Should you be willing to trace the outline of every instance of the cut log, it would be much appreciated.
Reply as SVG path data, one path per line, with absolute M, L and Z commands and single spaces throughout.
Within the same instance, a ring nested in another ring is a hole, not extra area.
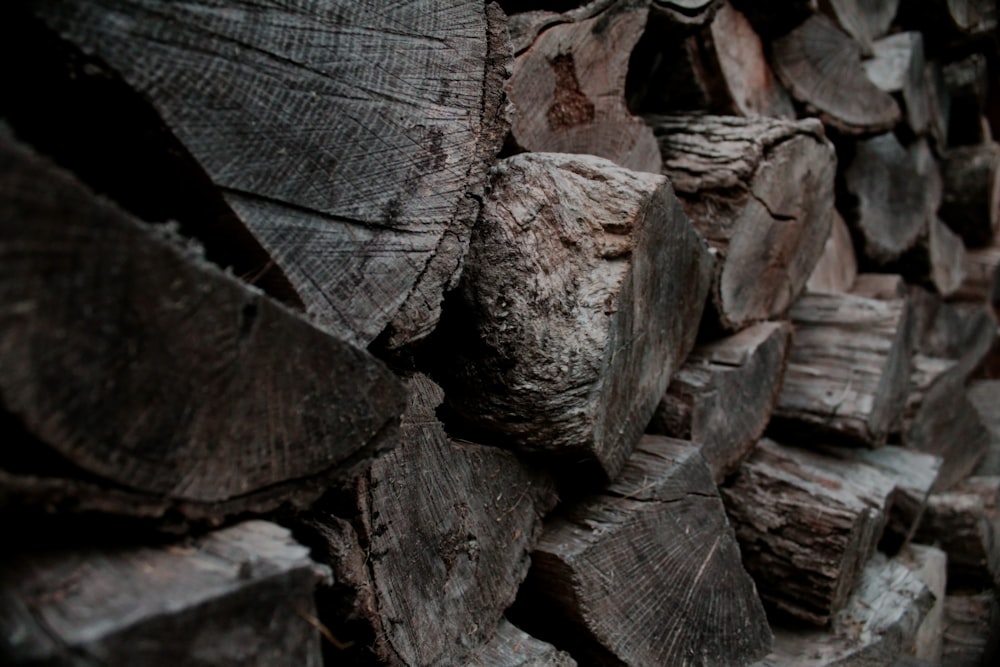
M 984 303 L 1000 306 L 1000 254 L 1000 245 L 994 244 L 983 248 L 970 250 L 964 253 L 963 270 L 963 280 L 957 289 L 949 295 L 951 300 Z
M 524 632 L 506 620 L 502 620 L 492 640 L 465 664 L 469 667 L 576 667 L 577 663 L 570 655 L 557 649 L 550 644 L 541 641 Z
M 530 46 L 516 57 L 512 76 L 506 84 L 506 90 L 515 108 L 512 135 L 517 145 L 529 151 L 589 154 L 605 157 L 622 166 L 641 171 L 660 172 L 661 159 L 651 132 L 640 119 L 631 115 L 625 103 L 625 87 L 630 53 L 647 25 L 648 3 L 613 4 L 597 0 L 601 11 L 576 21 L 568 16 L 542 30 Z
M 991 138 L 988 124 L 983 123 L 990 85 L 990 76 L 986 57 L 980 53 L 975 53 L 965 58 L 943 65 L 942 72 L 944 83 L 947 88 L 950 102 L 948 146 L 974 145 L 989 142 Z
M 898 20 L 902 26 L 921 30 L 934 39 L 938 48 L 942 50 L 969 42 L 980 37 L 985 37 L 997 27 L 997 12 L 995 3 L 990 0 L 930 0 L 923 2 L 901 2 Z
M 1000 380 L 983 379 L 974 381 L 968 386 L 967 397 L 975 409 L 979 418 L 989 435 L 989 444 L 986 452 L 973 474 L 983 476 L 1000 476 L 1000 412 L 997 408 L 997 400 L 1000 395 Z
M 989 142 L 973 146 L 960 147 L 948 151 L 942 162 L 942 172 L 944 187 L 942 203 L 939 212 L 941 219 L 960 235 L 968 247 L 982 247 L 990 244 L 1000 224 L 1000 144 Z
M 740 565 L 740 554 L 710 473 L 695 444 L 647 435 L 617 480 L 601 492 L 578 502 L 549 524 L 533 556 L 524 603 L 538 625 L 552 632 L 558 618 L 567 624 L 568 644 L 591 664 L 640 665 L 703 665 L 746 664 L 765 655 L 772 638 L 752 581 Z
M 756 583 L 764 601 L 775 609 L 810 623 L 823 626 L 846 604 L 865 563 L 873 553 L 887 520 L 887 512 L 897 483 L 871 466 L 781 445 L 764 438 L 740 468 L 729 485 L 720 489 L 742 550 L 744 564 Z
M 676 374 L 659 404 L 647 431 L 694 441 L 702 446 L 702 454 L 712 471 L 715 482 L 719 483 L 736 469 L 763 433 L 776 403 L 781 386 L 792 329 L 787 323 L 767 322 L 752 326 L 724 339 L 696 347 Z
M 455 281 L 476 212 L 479 189 L 507 131 L 501 90 L 509 55 L 502 12 L 496 7 L 450 0 L 429 11 L 424 5 L 395 4 L 378 11 L 352 3 L 266 2 L 238 8 L 143 0 L 33 2 L 31 11 L 68 41 L 105 63 L 148 101 L 167 130 L 176 137 L 223 196 L 224 201 L 284 273 L 314 321 L 364 346 L 381 334 L 391 347 L 425 336 L 437 323 L 443 291 Z
M 948 595 L 945 599 L 945 613 L 942 663 L 942 667 L 967 667 L 991 665 L 995 664 L 1000 654 L 997 643 L 997 633 L 1000 629 L 1000 611 L 995 592 L 987 591 L 979 593 L 968 593 Z
M 900 108 L 890 94 L 882 91 L 869 80 L 861 63 L 861 53 L 859 45 L 826 17 L 821 15 L 814 15 L 788 33 L 773 42 L 771 54 L 774 71 L 794 98 L 804 104 L 810 114 L 818 115 L 825 123 L 846 134 L 871 134 L 890 130 L 901 118 Z
M 290 664 L 318 667 L 322 664 L 312 591 L 326 573 L 308 558 L 308 550 L 294 542 L 284 528 L 262 521 L 250 521 L 207 535 L 190 546 L 177 545 L 160 548 L 84 548 L 7 556 L 0 573 L 0 660 L 7 665 L 59 665 L 158 666 L 177 665 L 260 666 Z
M 864 569 L 857 586 L 844 609 L 834 617 L 828 630 L 775 629 L 774 652 L 754 667 L 881 667 L 894 664 L 911 646 L 918 629 L 933 603 L 934 596 L 925 584 L 904 565 L 878 553 Z
M 925 81 L 929 102 L 929 137 L 932 141 L 936 154 L 941 155 L 948 147 L 948 129 L 950 122 L 950 112 L 951 102 L 944 76 L 943 66 L 937 62 L 927 62 L 925 66 Z
M 726 0 L 651 0 L 651 7 L 652 11 L 667 18 L 671 22 L 680 26 L 695 28 L 709 24 Z
M 913 31 L 896 33 L 875 41 L 872 46 L 872 58 L 863 62 L 867 76 L 880 90 L 893 95 L 904 112 L 906 124 L 914 135 L 922 135 L 927 131 L 930 121 L 929 97 L 926 85 L 923 40 L 921 33 Z M 861 4 L 857 0 L 853 0 L 849 4 Z
M 850 294 L 807 293 L 798 300 L 789 312 L 795 330 L 783 387 L 773 422 L 775 429 L 789 431 L 815 431 L 873 446 L 884 444 L 889 433 L 898 428 L 903 412 L 908 386 L 911 342 L 910 319 L 906 299 L 879 300 Z
M 654 128 L 664 159 L 664 172 L 670 179 L 695 226 L 721 257 L 713 286 L 713 304 L 723 328 L 738 329 L 757 321 L 781 316 L 801 292 L 824 247 L 832 222 L 835 155 L 819 124 L 810 120 L 795 122 L 764 118 L 749 119 L 717 116 L 674 115 L 646 117 Z M 797 183 L 800 187 L 790 188 L 788 183 Z
M 6 269 L 0 282 L 0 393 L 3 405 L 33 438 L 30 448 L 3 456 L 4 461 L 38 460 L 42 465 L 21 472 L 44 476 L 48 467 L 39 443 L 78 470 L 83 478 L 103 480 L 117 498 L 125 491 L 170 503 L 200 504 L 216 515 L 237 510 L 258 491 L 275 507 L 304 480 L 318 479 L 323 483 L 310 491 L 317 497 L 335 474 L 372 457 L 392 442 L 403 404 L 402 388 L 389 369 L 365 351 L 334 338 L 200 258 L 196 250 L 179 244 L 167 230 L 145 225 L 85 189 L 74 178 L 6 136 L 0 134 L 0 252 Z M 109 510 L 130 513 L 132 505 L 109 498 Z
M 962 374 L 967 377 L 980 365 L 997 341 L 999 334 L 997 320 L 991 308 L 983 304 L 965 303 L 946 303 L 936 296 L 914 286 L 910 291 L 910 301 L 914 318 L 914 343 L 916 352 L 931 357 L 954 360 L 958 362 Z
M 830 234 L 825 244 L 823 253 L 806 283 L 806 290 L 813 292 L 826 292 L 845 293 L 850 292 L 858 274 L 857 259 L 849 228 L 840 215 L 835 212 Z
M 944 627 L 944 613 L 947 576 L 947 554 L 939 548 L 917 544 L 910 544 L 895 558 L 914 573 L 928 588 L 934 596 L 934 602 L 917 630 L 912 647 L 909 651 L 911 655 L 932 665 L 941 665 Z
M 347 616 L 329 620 L 330 627 L 355 627 L 357 654 L 338 656 L 396 665 L 463 665 L 492 638 L 504 610 L 512 603 L 529 566 L 529 550 L 542 531 L 542 516 L 555 504 L 555 488 L 545 476 L 522 465 L 509 451 L 449 440 L 433 411 L 443 400 L 442 390 L 420 374 L 409 380 L 410 402 L 403 419 L 403 438 L 399 448 L 375 461 L 356 481 L 352 497 L 332 505 L 334 510 L 349 507 L 352 514 L 350 527 L 330 515 L 330 508 L 321 505 L 305 522 L 323 562 L 327 558 L 348 602 L 329 605 Z
M 673 374 L 693 347 L 712 272 L 711 258 L 663 176 L 629 171 L 597 157 L 553 154 L 519 154 L 497 166 L 481 223 L 477 226 L 459 290 L 460 304 L 442 350 L 440 376 L 451 410 L 491 442 L 554 454 L 577 467 L 560 471 L 584 475 L 582 460 L 597 463 L 599 476 L 611 479 L 621 468 L 648 423 Z
M 840 27 L 858 43 L 863 54 L 870 55 L 878 50 L 875 41 L 887 33 L 900 5 L 900 0 L 820 0 L 819 7 L 826 14 L 835 19 Z

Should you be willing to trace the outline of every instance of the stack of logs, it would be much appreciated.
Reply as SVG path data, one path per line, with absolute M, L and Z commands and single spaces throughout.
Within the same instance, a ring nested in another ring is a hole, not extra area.
M 192 0 L 29 0 L 0 7 L 0 418 L 7 443 L 0 452 L 0 662 L 21 665 L 685 665 L 990 665 L 995 648 L 1000 561 L 1000 358 L 995 306 L 1000 303 L 1000 172 L 997 5 L 991 0 L 603 0 L 539 3 L 445 0 L 429 3 Z

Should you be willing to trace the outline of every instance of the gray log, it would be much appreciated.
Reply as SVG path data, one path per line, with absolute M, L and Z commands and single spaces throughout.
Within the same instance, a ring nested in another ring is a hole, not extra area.
M 926 86 L 923 38 L 920 32 L 912 31 L 897 33 L 877 40 L 872 45 L 872 57 L 862 62 L 868 77 L 880 90 L 893 95 L 903 110 L 907 126 L 916 135 L 924 134 L 928 129 L 930 121 L 930 99 Z
M 577 662 L 565 652 L 535 638 L 519 629 L 508 621 L 502 620 L 493 639 L 469 660 L 466 667 L 576 667 Z

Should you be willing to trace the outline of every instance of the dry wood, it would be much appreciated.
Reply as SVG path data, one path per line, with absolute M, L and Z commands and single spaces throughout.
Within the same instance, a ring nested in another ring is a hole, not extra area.
M 651 0 L 651 8 L 654 13 L 664 16 L 671 22 L 681 26 L 692 27 L 699 27 L 710 23 L 726 0 Z
M 950 112 L 951 102 L 944 76 L 943 66 L 938 62 L 931 61 L 925 63 L 925 81 L 928 98 L 929 116 L 928 136 L 932 141 L 935 151 L 939 155 L 948 148 L 948 130 L 950 122 Z
M 767 4 L 763 4 L 754 0 L 731 0 L 732 4 L 740 11 L 746 15 L 756 30 L 767 43 L 784 35 L 802 23 L 817 11 L 817 0 L 779 0 Z
M 944 612 L 947 577 L 947 553 L 935 547 L 918 544 L 909 544 L 895 557 L 898 561 L 912 571 L 927 587 L 934 596 L 934 603 L 924 618 L 914 637 L 913 645 L 909 652 L 917 659 L 926 661 L 932 665 L 941 665 L 944 625 Z
M 940 49 L 945 50 L 949 47 L 958 46 L 980 37 L 986 36 L 997 27 L 997 11 L 995 3 L 990 0 L 929 0 L 922 2 L 901 2 L 898 19 L 901 24 L 910 28 L 922 30 L 928 37 L 932 37 Z
M 1000 305 L 1000 253 L 1000 246 L 995 243 L 987 247 L 970 250 L 964 253 L 963 270 L 963 280 L 957 289 L 949 295 L 952 300 L 985 303 Z
M 764 439 L 744 462 L 729 485 L 720 489 L 743 552 L 743 563 L 756 582 L 764 601 L 776 609 L 813 624 L 824 625 L 846 604 L 864 564 L 873 553 L 886 523 L 889 506 L 897 483 L 872 466 L 786 446 Z
M 945 599 L 945 610 L 942 667 L 978 667 L 995 664 L 1000 654 L 997 643 L 997 633 L 1000 629 L 1000 614 L 995 591 L 985 591 L 980 593 L 965 593 L 948 595 Z
M 729 337 L 696 347 L 673 378 L 664 397 L 660 401 L 647 431 L 690 440 L 701 445 L 702 454 L 712 471 L 715 481 L 719 483 L 736 469 L 763 433 L 776 403 L 781 386 L 792 329 L 787 323 L 766 322 L 751 326 Z
M 577 663 L 569 654 L 535 638 L 519 629 L 508 621 L 501 620 L 493 639 L 466 663 L 467 667 L 576 667 Z
M 841 30 L 827 17 L 817 14 L 772 43 L 772 65 L 777 75 L 794 98 L 805 105 L 808 112 L 819 116 L 825 123 L 846 134 L 869 134 L 888 131 L 901 119 L 900 109 L 891 95 L 881 90 L 867 78 L 861 63 L 861 51 L 857 43 Z
M 402 389 L 390 370 L 365 351 L 325 334 L 250 287 L 210 265 L 166 231 L 143 224 L 88 191 L 71 176 L 4 135 L 0 139 L 0 251 L 6 267 L 1 283 L 0 386 L 4 406 L 34 439 L 5 461 L 40 461 L 20 471 L 29 475 L 64 474 L 62 468 L 49 469 L 41 444 L 83 472 L 84 481 L 104 480 L 110 487 L 105 509 L 129 513 L 134 505 L 118 500 L 124 491 L 147 496 L 146 502 L 200 503 L 226 513 L 226 503 L 249 503 L 257 491 L 274 507 L 303 479 L 321 477 L 328 483 L 332 472 L 370 457 L 390 443 L 403 405 Z
M 752 581 L 741 566 L 739 552 L 709 470 L 694 443 L 647 435 L 617 480 L 599 493 L 578 502 L 550 523 L 532 557 L 528 605 L 537 615 L 534 621 L 551 632 L 560 616 L 569 624 L 572 646 L 592 664 L 639 665 L 704 665 L 745 664 L 765 655 L 772 639 Z
M 900 4 L 900 0 L 820 0 L 819 6 L 822 11 L 836 20 L 839 26 L 856 41 L 864 54 L 870 55 L 879 49 L 874 45 L 875 41 L 887 33 Z
M 980 247 L 989 245 L 1000 225 L 1000 145 L 994 141 L 972 146 L 965 146 L 948 150 L 942 162 L 942 174 L 944 186 L 942 203 L 939 212 L 941 219 L 960 235 L 968 247 Z
M 955 360 L 959 363 L 961 373 L 966 377 L 978 367 L 998 340 L 998 325 L 996 317 L 989 306 L 979 303 L 947 303 L 938 297 L 914 286 L 910 292 L 914 324 L 913 331 L 916 351 L 927 356 Z
M 607 158 L 622 166 L 642 171 L 660 172 L 661 159 L 652 133 L 644 123 L 629 112 L 625 102 L 625 85 L 630 53 L 642 34 L 648 16 L 648 2 L 606 3 L 595 3 L 601 11 L 576 19 L 573 15 L 550 20 L 527 49 L 517 55 L 512 75 L 505 87 L 515 108 L 512 135 L 517 144 L 526 150 L 592 154 Z
M 160 119 L 218 189 L 225 204 L 260 243 L 288 279 L 310 315 L 319 323 L 365 346 L 382 333 L 389 345 L 400 345 L 428 334 L 438 319 L 443 291 L 455 280 L 477 210 L 477 194 L 507 131 L 501 85 L 510 56 L 500 8 L 452 0 L 434 5 L 433 12 L 423 4 L 394 4 L 378 11 L 357 3 L 266 2 L 236 7 L 141 0 L 34 2 L 31 10 L 60 35 L 109 66 L 148 101 Z
M 249 521 L 208 535 L 189 545 L 171 545 L 160 548 L 93 547 L 20 554 L 6 558 L 0 573 L 0 661 L 7 665 L 51 665 L 164 666 L 170 665 L 265 666 L 287 664 L 321 667 L 320 642 L 312 591 L 326 573 L 308 558 L 308 550 L 294 542 L 286 529 L 264 521 Z
M 1000 380 L 980 379 L 970 383 L 967 390 L 967 397 L 975 409 L 979 418 L 989 435 L 989 443 L 986 453 L 974 472 L 975 475 L 986 476 L 995 475 L 1000 476 L 1000 412 L 997 408 L 1000 395 Z
M 880 300 L 849 294 L 807 293 L 796 302 L 788 314 L 795 328 L 783 389 L 775 413 L 775 426 L 786 429 L 817 431 L 871 445 L 883 444 L 889 433 L 898 428 L 906 399 L 911 344 L 910 319 L 906 299 Z
M 875 41 L 872 46 L 872 58 L 864 61 L 863 65 L 868 78 L 882 91 L 892 94 L 903 109 L 907 126 L 915 135 L 921 135 L 927 131 L 930 121 L 929 97 L 925 75 L 925 64 L 922 34 L 918 31 L 896 33 Z M 860 4 L 856 0 L 851 4 Z
M 596 461 L 601 475 L 610 479 L 619 471 L 652 415 L 672 375 L 692 348 L 712 273 L 711 258 L 663 176 L 629 171 L 598 157 L 523 153 L 503 161 L 496 169 L 482 219 L 475 232 L 459 290 L 464 309 L 457 316 L 440 371 L 451 409 L 501 443 L 561 455 L 564 462 Z
M 723 327 L 737 330 L 759 320 L 781 316 L 800 293 L 821 254 L 832 223 L 835 155 L 819 124 L 810 120 L 794 122 L 765 118 L 743 118 L 716 116 L 674 115 L 647 117 L 654 128 L 664 159 L 664 173 L 669 177 L 694 224 L 720 256 L 713 289 L 713 304 Z
M 829 236 L 824 247 L 823 253 L 806 283 L 806 290 L 813 292 L 827 292 L 846 293 L 851 291 L 858 274 L 857 260 L 849 228 L 839 213 L 835 212 Z
M 989 142 L 991 138 L 988 124 L 983 118 L 985 112 L 990 84 L 990 75 L 986 57 L 980 53 L 975 53 L 965 58 L 947 64 L 942 67 L 942 74 L 950 102 L 948 141 L 948 146 L 973 145 Z

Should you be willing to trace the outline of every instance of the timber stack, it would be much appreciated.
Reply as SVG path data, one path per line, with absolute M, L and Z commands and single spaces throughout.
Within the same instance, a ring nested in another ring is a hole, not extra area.
M 994 665 L 1000 641 L 1000 142 L 1000 33 L 994 0 L 661 0 L 380 2 L 84 0 L 27 0 L 0 7 L 0 420 L 7 445 L 0 449 L 0 663 L 15 665 L 717 666 Z

